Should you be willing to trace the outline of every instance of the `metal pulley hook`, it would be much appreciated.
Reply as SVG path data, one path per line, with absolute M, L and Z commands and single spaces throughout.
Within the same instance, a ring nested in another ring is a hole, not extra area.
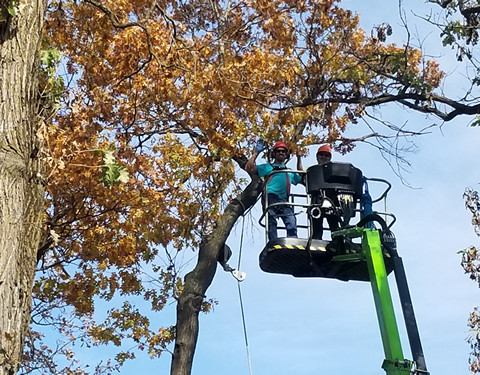
M 319 219 L 321 216 L 321 211 L 320 207 L 312 207 L 310 211 L 310 216 L 314 219 Z
M 232 270 L 231 273 L 232 275 L 237 281 L 242 282 L 246 277 L 246 273 L 243 272 L 238 270 Z
M 226 272 L 230 272 L 235 279 L 240 282 L 246 279 L 246 275 L 244 272 L 237 270 L 228 265 L 227 261 L 231 258 L 232 252 L 229 246 L 225 244 L 223 248 L 220 252 L 218 257 L 217 260 Z

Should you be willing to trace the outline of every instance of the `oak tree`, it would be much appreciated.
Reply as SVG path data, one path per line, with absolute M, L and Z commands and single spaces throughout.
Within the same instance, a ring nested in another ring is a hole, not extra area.
M 267 140 L 286 139 L 294 146 L 338 140 L 338 151 L 347 152 L 354 143 L 341 137 L 348 124 L 354 124 L 369 108 L 393 102 L 449 120 L 459 114 L 477 111 L 477 107 L 449 100 L 434 93 L 443 76 L 435 62 L 425 60 L 417 49 L 386 43 L 390 28 L 382 25 L 370 36 L 358 27 L 358 16 L 331 1 L 242 1 L 225 3 L 132 1 L 118 2 L 86 0 L 82 2 L 52 2 L 46 29 L 47 42 L 64 52 L 67 69 L 75 81 L 75 85 L 49 129 L 48 231 L 39 258 L 44 276 L 38 278 L 35 291 L 40 299 L 71 305 L 78 316 L 89 317 L 94 312 L 94 298 L 110 299 L 117 293 L 143 295 L 157 311 L 163 307 L 168 297 L 177 298 L 177 322 L 174 328 L 152 332 L 150 321 L 131 304 L 113 309 L 105 323 L 88 325 L 88 332 L 98 343 L 118 343 L 129 337 L 156 356 L 175 337 L 172 374 L 190 373 L 198 328 L 198 314 L 205 305 L 205 294 L 215 274 L 216 260 L 235 221 L 255 200 L 260 190 L 256 178 L 240 196 L 237 186 L 244 186 L 236 173 L 257 136 Z M 161 269 L 156 263 L 160 250 L 170 254 L 190 248 L 198 248 L 198 265 L 180 282 L 174 262 Z M 159 270 L 155 277 L 162 287 L 162 294 L 142 281 L 142 261 Z M 105 190 L 106 177 L 122 173 L 112 171 L 117 162 L 130 172 L 128 181 Z
M 38 74 L 40 69 L 39 51 L 46 1 L 40 0 L 30 1 L 0 1 L 0 173 L 0 346 L 0 374 L 14 374 L 20 363 L 24 339 L 30 320 L 31 295 L 36 263 L 36 250 L 40 239 L 44 207 L 45 175 L 45 164 L 41 154 L 43 144 L 42 140 L 46 110 L 42 104 L 42 96 L 39 86 Z

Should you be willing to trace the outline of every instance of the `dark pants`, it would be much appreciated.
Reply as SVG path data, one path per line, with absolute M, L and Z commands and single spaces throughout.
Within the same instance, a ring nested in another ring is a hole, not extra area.
M 315 239 L 323 239 L 323 230 L 324 219 L 326 219 L 329 227 L 330 231 L 334 231 L 340 229 L 340 218 L 331 212 L 325 213 L 325 209 L 321 209 L 322 211 L 319 219 L 311 219 L 311 229 L 313 233 L 312 238 Z M 319 192 L 312 194 L 312 204 L 319 204 L 324 200 L 320 196 Z M 337 206 L 338 202 L 335 194 L 327 194 L 326 198 L 333 204 L 331 205 Z
M 312 219 L 312 231 L 313 233 L 312 238 L 315 239 L 323 239 L 323 223 L 325 218 L 327 219 L 328 225 L 330 229 L 330 231 L 334 231 L 339 229 L 340 227 L 339 220 L 337 216 L 333 215 L 327 215 L 322 213 L 321 217 L 318 219 Z
M 269 240 L 275 239 L 278 237 L 277 232 L 277 218 L 281 218 L 284 224 L 287 231 L 287 237 L 297 237 L 297 226 L 296 217 L 294 213 L 293 207 L 289 205 L 280 205 L 273 207 L 269 207 L 268 212 L 268 236 Z M 273 203 L 288 202 L 288 198 L 287 200 L 274 194 L 268 194 L 268 206 L 272 205 Z

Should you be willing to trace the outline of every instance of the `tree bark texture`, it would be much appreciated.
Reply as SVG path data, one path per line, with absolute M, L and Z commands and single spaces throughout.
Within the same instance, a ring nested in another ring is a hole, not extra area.
M 36 264 L 36 253 L 39 242 L 44 199 L 43 164 L 40 158 L 41 142 L 38 136 L 39 121 L 38 110 L 39 106 L 37 80 L 39 67 L 37 61 L 47 0 L 20 0 L 18 4 L 16 15 L 7 17 L 0 25 L 0 375 L 12 375 L 16 372 L 21 362 L 25 334 L 28 329 L 30 320 L 31 294 Z M 9 0 L 0 2 L 0 7 L 5 7 Z
M 171 375 L 190 375 L 199 331 L 199 314 L 207 289 L 211 285 L 216 271 L 218 255 L 223 248 L 232 228 L 240 216 L 249 208 L 254 205 L 262 187 L 259 177 L 253 177 L 252 181 L 242 194 L 232 201 L 226 208 L 224 213 L 210 236 L 204 240 L 200 247 L 196 266 L 185 278 L 184 289 L 177 302 L 177 315 L 175 344 L 171 368 Z

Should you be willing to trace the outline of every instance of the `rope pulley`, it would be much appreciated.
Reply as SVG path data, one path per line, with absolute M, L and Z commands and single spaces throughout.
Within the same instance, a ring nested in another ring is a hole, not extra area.
M 246 279 L 246 274 L 243 272 L 233 268 L 227 263 L 230 258 L 232 254 L 232 251 L 229 246 L 225 244 L 222 249 L 219 253 L 217 260 L 222 267 L 226 272 L 230 272 L 235 279 L 240 282 Z

